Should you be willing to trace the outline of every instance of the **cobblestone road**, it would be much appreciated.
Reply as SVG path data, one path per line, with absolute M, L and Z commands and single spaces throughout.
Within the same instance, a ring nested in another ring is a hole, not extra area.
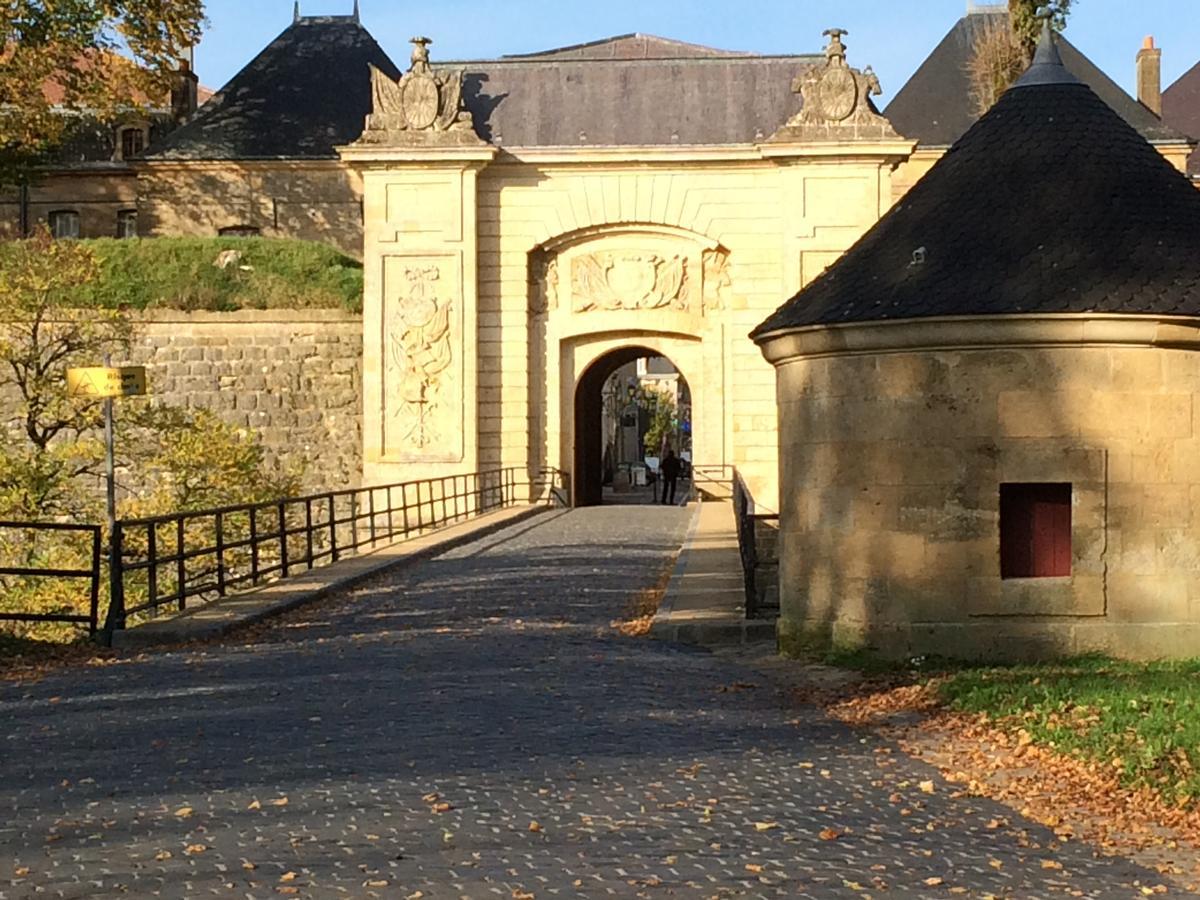
M 686 510 L 624 507 L 549 514 L 279 624 L 250 640 L 107 667 L 64 672 L 33 686 L 0 686 L 0 897 L 555 897 L 834 897 L 881 896 L 1135 897 L 1159 879 L 1121 860 L 1098 859 L 1078 844 L 1051 853 L 1052 834 L 987 801 L 955 798 L 934 772 L 867 737 L 787 705 L 761 676 L 703 653 L 615 637 L 606 627 L 635 591 L 652 584 L 682 540 Z

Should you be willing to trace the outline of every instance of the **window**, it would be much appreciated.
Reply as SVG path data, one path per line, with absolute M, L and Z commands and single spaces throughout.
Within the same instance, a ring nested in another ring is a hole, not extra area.
M 254 226 L 242 225 L 220 228 L 218 234 L 223 237 L 258 237 L 260 234 L 260 229 Z
M 48 226 L 54 238 L 67 239 L 80 237 L 80 218 L 78 212 L 71 210 L 61 210 L 51 212 L 48 217 Z
M 123 239 L 138 237 L 137 218 L 137 210 L 120 210 L 117 216 L 117 237 Z
M 146 144 L 145 130 L 139 127 L 128 127 L 120 130 L 120 146 L 122 159 L 129 159 L 137 156 L 144 152 Z
M 1033 484 L 1002 484 L 1000 490 L 1001 575 L 1004 579 L 1063 577 L 1071 576 L 1072 566 L 1072 484 L 1037 483 Z

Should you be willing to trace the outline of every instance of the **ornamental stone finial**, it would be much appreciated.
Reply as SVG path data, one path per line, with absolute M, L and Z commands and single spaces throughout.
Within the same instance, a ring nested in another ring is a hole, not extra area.
M 832 28 L 823 32 L 823 35 L 829 37 L 830 41 L 824 52 L 828 63 L 832 66 L 846 66 L 847 49 L 841 38 L 849 34 L 848 30 L 837 28 Z

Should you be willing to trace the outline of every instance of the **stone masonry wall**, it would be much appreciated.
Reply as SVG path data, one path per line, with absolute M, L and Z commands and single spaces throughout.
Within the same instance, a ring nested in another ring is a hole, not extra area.
M 305 490 L 345 489 L 361 483 L 362 411 L 362 318 L 334 310 L 287 310 L 226 313 L 158 312 L 142 320 L 130 362 L 147 366 L 151 393 L 175 405 L 210 408 L 230 423 L 257 431 L 273 459 L 303 464 Z
M 1194 656 L 1200 645 L 1200 354 L 1191 350 L 1096 345 L 880 353 L 796 359 L 781 365 L 781 646 L 794 651 L 808 644 L 871 647 L 897 657 L 929 653 L 967 658 L 1010 659 L 1099 652 L 1140 658 Z M 1072 492 L 1070 577 L 1001 578 L 999 488 L 1004 483 L 1070 483 Z M 955 333 L 961 342 L 1001 327 L 992 321 Z

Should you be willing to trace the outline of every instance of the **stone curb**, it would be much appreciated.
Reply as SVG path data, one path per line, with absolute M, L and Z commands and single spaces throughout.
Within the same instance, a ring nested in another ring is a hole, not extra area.
M 438 532 L 341 561 L 286 581 L 278 582 L 162 620 L 156 620 L 134 628 L 114 633 L 112 647 L 120 649 L 140 649 L 153 646 L 215 639 L 241 628 L 318 601 L 338 592 L 351 589 L 373 578 L 434 557 L 550 511 L 552 507 L 539 505 L 506 510 L 456 525 Z
M 682 582 L 688 567 L 689 558 L 699 524 L 701 503 L 696 503 L 682 550 L 676 562 L 663 599 L 652 622 L 649 634 L 652 639 L 707 647 L 748 645 L 776 641 L 775 621 L 747 619 L 718 612 L 698 619 L 695 612 L 676 614 L 674 608 L 676 599 L 682 591 Z

